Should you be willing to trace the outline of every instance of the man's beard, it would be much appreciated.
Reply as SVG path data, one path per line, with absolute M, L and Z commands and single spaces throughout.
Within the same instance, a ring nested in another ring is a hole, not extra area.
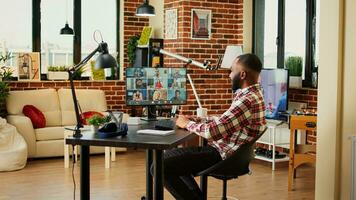
M 232 88 L 233 92 L 234 92 L 241 88 L 240 81 L 241 81 L 240 76 L 240 72 L 234 76 L 232 80 Z

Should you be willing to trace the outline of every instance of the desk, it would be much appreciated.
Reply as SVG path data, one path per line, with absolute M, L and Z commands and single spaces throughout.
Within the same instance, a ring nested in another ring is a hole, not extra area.
M 296 176 L 295 175 L 297 167 L 305 163 L 309 163 L 314 164 L 316 163 L 316 145 L 297 144 L 296 139 L 297 130 L 316 131 L 317 121 L 317 117 L 315 116 L 293 115 L 290 115 L 290 158 L 289 162 L 288 185 L 288 189 L 290 192 L 293 188 L 293 181 Z
M 194 133 L 191 133 L 182 129 L 176 129 L 174 134 L 166 136 L 157 136 L 137 134 L 137 130 L 144 129 L 153 128 L 154 123 L 135 126 L 129 126 L 128 135 L 122 138 L 120 137 L 101 139 L 97 138 L 94 133 L 83 134 L 83 137 L 77 139 L 72 137 L 66 138 L 66 144 L 81 145 L 80 174 L 80 194 L 81 200 L 90 200 L 90 173 L 89 146 L 128 147 L 146 149 L 146 200 L 163 200 L 163 150 L 170 149 L 192 138 L 196 137 Z M 150 166 L 153 161 L 155 167 L 154 170 L 154 194 L 153 191 L 153 186 L 152 177 L 150 173 Z

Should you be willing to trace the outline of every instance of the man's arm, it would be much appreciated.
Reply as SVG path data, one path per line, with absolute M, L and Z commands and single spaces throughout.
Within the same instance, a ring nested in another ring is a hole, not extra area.
M 190 131 L 194 132 L 204 138 L 215 141 L 230 135 L 236 132 L 249 123 L 248 119 L 252 116 L 250 110 L 251 106 L 251 102 L 246 98 L 239 100 L 235 101 L 229 109 L 223 114 L 219 117 L 208 121 L 204 123 L 198 123 L 191 121 L 187 124 L 186 128 Z

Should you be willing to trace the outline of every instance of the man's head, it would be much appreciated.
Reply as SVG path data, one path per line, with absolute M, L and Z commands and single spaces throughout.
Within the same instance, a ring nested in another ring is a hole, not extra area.
M 179 90 L 175 90 L 175 97 L 180 97 L 180 91 Z
M 240 88 L 244 88 L 257 83 L 259 78 L 259 75 L 262 69 L 262 64 L 258 57 L 256 55 L 252 54 L 244 54 L 237 57 L 234 62 L 231 69 L 230 77 L 232 81 L 232 87 L 233 91 L 235 91 Z

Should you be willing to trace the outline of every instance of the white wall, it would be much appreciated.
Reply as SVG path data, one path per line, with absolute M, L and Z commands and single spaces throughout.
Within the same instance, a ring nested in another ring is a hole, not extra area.
M 149 18 L 149 25 L 153 27 L 154 31 L 153 32 L 153 38 L 164 38 L 164 0 L 152 0 L 148 2 L 155 8 L 156 16 L 152 17 Z

